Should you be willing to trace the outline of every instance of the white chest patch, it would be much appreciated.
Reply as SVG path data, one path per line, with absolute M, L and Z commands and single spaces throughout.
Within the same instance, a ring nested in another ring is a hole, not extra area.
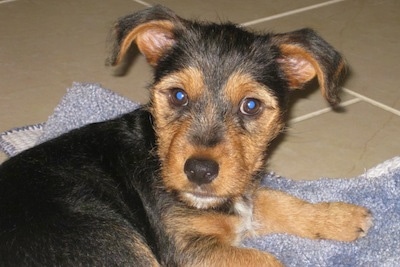
M 241 217 L 241 223 L 238 227 L 236 231 L 237 233 L 237 238 L 236 243 L 238 244 L 242 239 L 245 235 L 250 236 L 254 236 L 255 234 L 254 228 L 255 226 L 253 220 L 253 206 L 251 202 L 246 202 L 242 200 L 243 201 L 239 201 L 234 204 L 234 209 L 235 213 Z

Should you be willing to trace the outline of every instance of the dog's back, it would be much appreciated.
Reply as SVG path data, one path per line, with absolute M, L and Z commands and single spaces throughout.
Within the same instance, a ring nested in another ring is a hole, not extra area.
M 105 266 L 116 264 L 120 265 L 145 266 L 157 265 L 147 244 L 152 237 L 149 233 L 149 223 L 134 184 L 130 179 L 142 172 L 154 172 L 149 153 L 153 144 L 154 138 L 147 111 L 139 110 L 109 122 L 94 124 L 72 132 L 36 147 L 12 158 L 0 166 L 0 266 L 46 266 L 65 265 L 76 266 L 80 265 Z M 130 160 L 122 164 L 122 160 Z

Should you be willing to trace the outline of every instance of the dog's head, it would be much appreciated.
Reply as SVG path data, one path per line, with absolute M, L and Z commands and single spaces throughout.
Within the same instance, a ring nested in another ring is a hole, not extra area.
M 162 163 L 162 174 L 166 188 L 174 192 L 186 203 L 198 208 L 211 208 L 241 196 L 252 189 L 254 176 L 265 166 L 267 145 L 282 131 L 287 94 L 290 90 L 301 88 L 310 80 L 317 76 L 324 98 L 333 105 L 338 104 L 338 85 L 344 69 L 344 62 L 341 56 L 326 42 L 309 28 L 282 34 L 255 34 L 233 24 L 200 23 L 182 19 L 170 10 L 160 6 L 156 6 L 123 18 L 115 26 L 115 43 L 111 63 L 115 65 L 121 61 L 134 42 L 154 70 L 154 81 L 151 87 L 150 110 L 153 116 L 158 145 L 158 154 Z

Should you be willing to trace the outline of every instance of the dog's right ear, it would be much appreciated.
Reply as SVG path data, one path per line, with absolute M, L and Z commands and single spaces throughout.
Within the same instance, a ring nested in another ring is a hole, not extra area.
M 323 39 L 314 31 L 308 28 L 286 33 L 273 35 L 273 43 L 279 48 L 280 54 L 276 59 L 286 76 L 290 89 L 298 89 L 315 77 L 317 77 L 322 92 L 327 101 L 334 107 L 340 102 L 339 94 L 340 84 L 346 72 L 345 62 L 342 56 L 328 43 Z
M 183 19 L 179 18 L 174 12 L 167 8 L 162 6 L 154 6 L 154 7 L 140 11 L 131 15 L 121 18 L 116 24 L 113 31 L 113 36 L 114 42 L 111 55 L 108 61 L 109 64 L 113 66 L 118 65 L 122 60 L 133 43 L 136 43 L 139 50 L 146 58 L 150 65 L 156 66 L 161 57 L 175 44 L 175 36 L 174 29 L 182 26 Z

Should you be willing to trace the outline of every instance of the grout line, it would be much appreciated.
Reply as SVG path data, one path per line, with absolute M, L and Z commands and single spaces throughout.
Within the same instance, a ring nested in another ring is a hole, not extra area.
M 0 4 L 5 4 L 6 3 L 18 1 L 16 0 L 0 0 Z
M 140 0 L 133 0 L 133 1 L 143 5 L 147 7 L 152 7 L 152 5 L 144 1 Z
M 323 114 L 327 113 L 333 110 L 331 109 L 333 108 L 329 107 L 327 108 L 326 108 L 309 113 L 289 120 L 289 124 L 291 124 L 303 121 L 309 119 L 313 118 L 322 114 Z M 348 106 L 359 102 L 362 100 L 359 98 L 355 98 L 344 102 L 338 105 L 338 107 L 343 107 Z
M 390 112 L 398 116 L 400 116 L 400 110 L 395 109 L 389 106 L 372 99 L 346 88 L 343 88 L 343 91 L 356 97 L 377 107 L 385 110 L 386 111 Z
M 318 8 L 345 1 L 346 0 L 333 0 L 325 2 L 322 3 L 309 6 L 302 8 L 300 8 L 293 10 L 285 12 L 270 16 L 264 18 L 258 19 L 240 24 L 240 25 L 245 27 L 264 22 L 276 19 L 295 14 Z

